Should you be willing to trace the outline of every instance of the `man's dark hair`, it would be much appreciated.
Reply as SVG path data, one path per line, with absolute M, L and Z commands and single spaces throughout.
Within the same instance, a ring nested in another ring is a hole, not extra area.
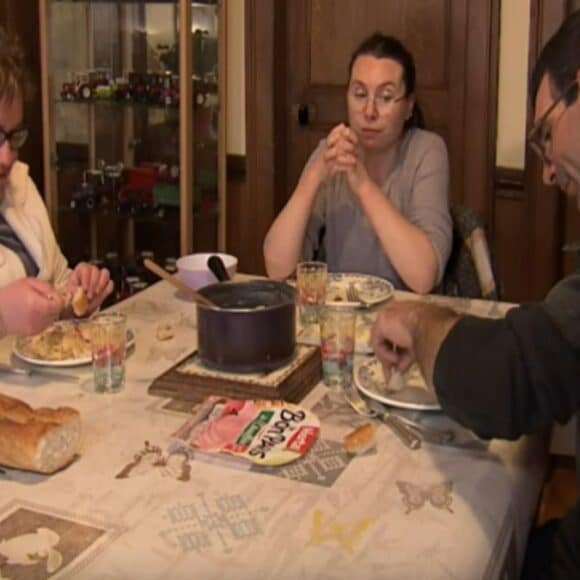
M 554 35 L 543 48 L 532 73 L 530 88 L 530 98 L 535 102 L 541 81 L 547 73 L 552 85 L 558 96 L 564 93 L 574 80 L 580 67 L 580 10 L 577 10 L 567 17 Z M 566 105 L 574 102 L 578 95 L 578 86 L 574 90 L 570 90 L 566 97 Z
M 416 74 L 414 60 L 412 55 L 399 40 L 393 37 L 376 32 L 361 42 L 352 54 L 348 69 L 349 77 L 349 82 L 352 74 L 352 69 L 355 61 L 359 56 L 368 55 L 378 58 L 387 58 L 395 61 L 399 63 L 403 70 L 403 80 L 405 87 L 405 97 L 415 93 L 415 86 Z M 415 127 L 420 128 L 424 128 L 424 122 L 423 115 L 416 101 L 414 104 L 412 116 L 405 122 L 404 129 Z

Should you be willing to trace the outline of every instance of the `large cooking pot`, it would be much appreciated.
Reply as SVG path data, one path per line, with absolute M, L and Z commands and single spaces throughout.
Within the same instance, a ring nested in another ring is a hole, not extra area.
M 202 363 L 209 367 L 228 372 L 245 373 L 268 372 L 284 365 L 292 359 L 295 349 L 295 289 L 286 283 L 267 280 L 255 280 L 242 282 L 222 282 L 204 287 L 197 291 L 215 303 L 217 308 L 197 303 L 198 353 Z

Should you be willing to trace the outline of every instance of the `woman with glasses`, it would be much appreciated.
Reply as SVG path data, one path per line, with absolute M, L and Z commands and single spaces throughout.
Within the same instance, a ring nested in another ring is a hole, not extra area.
M 415 69 L 412 56 L 397 39 L 377 33 L 364 40 L 351 57 L 347 95 L 348 123 L 335 126 L 312 154 L 290 199 L 269 230 L 264 243 L 264 255 L 268 274 L 275 278 L 285 278 L 293 272 L 298 261 L 316 258 L 326 260 L 330 271 L 369 273 L 389 279 L 398 288 L 404 288 L 427 294 L 441 279 L 451 248 L 452 226 L 448 205 L 449 167 L 446 147 L 441 137 L 422 129 L 422 117 L 415 100 Z
M 17 39 L 12 37 L 0 26 L 0 289 L 0 335 L 11 333 L 24 334 L 40 330 L 60 315 L 64 296 L 71 296 L 78 287 L 83 286 L 89 300 L 88 312 L 95 310 L 112 290 L 108 272 L 82 262 L 71 272 L 57 243 L 42 199 L 28 174 L 28 166 L 18 160 L 19 149 L 24 145 L 29 131 L 23 126 L 23 104 L 30 91 L 23 60 L 23 52 Z

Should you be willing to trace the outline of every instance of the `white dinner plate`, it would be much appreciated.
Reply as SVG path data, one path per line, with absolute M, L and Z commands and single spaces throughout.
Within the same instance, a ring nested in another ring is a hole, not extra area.
M 50 367 L 71 367 L 85 365 L 91 363 L 90 351 L 88 355 L 75 358 L 69 358 L 57 360 L 49 360 L 33 356 L 26 353 L 23 349 L 26 338 L 20 338 L 15 341 L 13 351 L 14 355 L 23 361 L 35 365 Z M 127 349 L 131 347 L 135 344 L 135 337 L 134 333 L 131 329 L 127 329 L 127 342 L 126 347 Z M 67 322 L 59 322 L 56 324 L 67 324 Z M 69 323 L 74 325 L 74 322 Z
M 326 292 L 326 303 L 351 305 L 357 307 L 369 307 L 374 306 L 391 298 L 394 291 L 394 287 L 388 280 L 375 276 L 367 274 L 351 273 L 328 273 Z M 362 301 L 349 301 L 347 294 L 349 287 L 353 288 Z
M 354 380 L 357 387 L 363 394 L 381 403 L 400 408 L 428 411 L 441 410 L 435 392 L 428 387 L 418 367 L 414 364 L 402 376 L 402 389 L 399 381 L 394 380 L 391 385 L 385 384 L 381 365 L 374 355 L 373 357 L 355 357 Z

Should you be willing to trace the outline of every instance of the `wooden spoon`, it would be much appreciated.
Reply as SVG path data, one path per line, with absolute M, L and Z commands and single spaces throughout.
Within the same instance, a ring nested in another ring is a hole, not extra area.
M 172 275 L 150 259 L 144 259 L 143 263 L 146 268 L 175 287 L 185 295 L 191 298 L 200 304 L 212 307 L 218 307 L 215 303 L 189 287 L 176 277 Z

